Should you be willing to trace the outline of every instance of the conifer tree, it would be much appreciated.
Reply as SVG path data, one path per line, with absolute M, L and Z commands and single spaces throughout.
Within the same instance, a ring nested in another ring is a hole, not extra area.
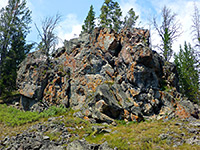
M 15 89 L 15 85 L 17 73 L 16 73 L 18 66 L 32 47 L 32 44 L 26 44 L 26 37 L 29 32 L 29 26 L 28 26 L 31 21 L 31 12 L 26 6 L 26 1 L 24 0 L 9 0 L 8 5 L 0 10 L 0 95 L 3 93 L 9 92 Z
M 94 29 L 95 25 L 95 14 L 94 9 L 92 4 L 90 7 L 90 9 L 86 18 L 84 22 L 84 25 L 82 25 L 82 32 L 88 32 Z
M 184 48 L 182 49 L 181 45 L 180 48 L 180 53 L 179 51 L 178 55 L 175 55 L 175 59 L 174 61 L 177 67 L 178 75 L 179 75 L 179 79 L 180 91 L 192 101 L 194 102 L 198 102 L 200 97 L 199 86 L 199 79 L 198 72 L 196 69 L 195 65 L 197 62 L 196 58 L 195 60 L 194 50 L 192 49 L 190 44 L 187 45 L 185 41 Z
M 134 27 L 136 22 L 139 17 L 138 15 L 137 17 L 132 7 L 128 12 L 129 13 L 125 16 L 123 24 L 124 24 L 124 27 L 133 28 Z
M 113 23 L 113 28 L 115 31 L 119 31 L 121 29 L 122 25 L 121 16 L 122 18 L 122 12 L 120 7 L 118 3 L 116 2 L 114 2 L 113 7 L 112 19 Z
M 113 28 L 115 31 L 119 31 L 121 29 L 121 25 L 122 23 L 121 18 L 122 14 L 121 9 L 118 3 L 119 2 L 115 2 L 111 0 L 105 0 L 105 1 L 102 6 L 101 8 L 100 21 L 100 26 L 104 27 Z

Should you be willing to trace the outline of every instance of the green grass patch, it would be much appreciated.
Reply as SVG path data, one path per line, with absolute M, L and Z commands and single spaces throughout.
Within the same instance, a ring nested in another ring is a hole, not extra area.
M 3 123 L 9 126 L 17 126 L 28 123 L 36 121 L 40 119 L 41 118 L 47 118 L 47 117 L 60 115 L 65 113 L 69 110 L 60 105 L 59 107 L 53 106 L 41 113 L 35 112 L 25 111 L 27 112 L 22 111 L 12 107 L 10 107 L 5 104 L 2 105 L 0 105 L 0 123 Z
M 70 110 L 66 108 L 62 105 L 58 106 L 51 106 L 49 109 L 45 110 L 39 114 L 41 116 L 39 117 L 46 118 L 52 116 L 58 116 L 63 114 L 69 111 Z
M 8 107 L 8 106 L 4 104 L 5 105 L 0 105 L 0 122 L 3 123 L 4 123 L 9 126 L 21 125 L 29 122 L 37 121 L 40 117 L 39 113 L 35 112 L 24 112 L 12 107 Z

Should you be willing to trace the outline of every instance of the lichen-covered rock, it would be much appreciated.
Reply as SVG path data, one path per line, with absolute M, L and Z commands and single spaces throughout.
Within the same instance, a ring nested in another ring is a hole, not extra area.
M 113 123 L 114 119 L 123 119 L 129 121 L 139 121 L 150 118 L 162 118 L 164 119 L 176 116 L 187 118 L 192 116 L 198 118 L 198 108 L 178 93 L 178 79 L 175 65 L 169 62 L 165 62 L 161 56 L 149 47 L 149 31 L 142 29 L 123 29 L 120 34 L 108 28 L 95 28 L 90 34 L 86 33 L 77 38 L 65 42 L 65 46 L 54 53 L 53 58 L 47 63 L 46 59 L 39 51 L 32 53 L 22 62 L 21 67 L 18 73 L 18 77 L 17 84 L 22 97 L 26 97 L 27 101 L 32 100 L 38 101 L 39 100 L 48 105 L 57 105 L 61 104 L 74 109 L 79 110 L 79 116 L 92 121 Z M 31 108 L 32 104 L 27 106 Z
M 46 55 L 41 51 L 35 51 L 37 52 L 31 53 L 29 54 L 24 61 L 20 64 L 20 68 L 17 73 L 18 74 L 16 83 L 20 93 L 22 95 L 21 98 L 21 102 L 23 109 L 28 110 L 29 110 L 31 106 L 32 106 L 37 102 L 41 100 L 42 100 L 43 96 L 44 89 L 45 89 L 47 84 L 48 78 L 48 72 L 47 74 L 48 68 L 47 58 Z

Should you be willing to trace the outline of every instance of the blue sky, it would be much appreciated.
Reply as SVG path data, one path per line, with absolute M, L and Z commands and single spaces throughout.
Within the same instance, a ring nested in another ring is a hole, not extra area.
M 65 39 L 68 40 L 75 37 L 80 33 L 83 22 L 86 17 L 89 10 L 90 5 L 93 5 L 96 13 L 96 17 L 99 17 L 100 9 L 104 1 L 105 0 L 27 0 L 27 6 L 31 9 L 33 22 L 32 25 L 31 32 L 28 37 L 28 40 L 37 42 L 39 41 L 37 32 L 35 28 L 34 23 L 35 23 L 40 27 L 42 19 L 47 16 L 51 16 L 57 13 L 62 14 L 62 19 L 57 29 L 57 33 L 60 39 L 60 47 Z M 141 23 L 136 26 L 147 28 L 147 29 L 151 28 L 152 40 L 152 44 L 155 45 L 159 43 L 159 38 L 156 33 L 150 25 L 149 27 L 149 20 L 155 16 L 160 20 L 161 9 L 165 5 L 178 15 L 177 18 L 182 25 L 182 29 L 183 33 L 181 37 L 173 44 L 173 48 L 178 52 L 179 45 L 184 43 L 185 40 L 191 43 L 192 39 L 191 32 L 192 18 L 194 3 L 200 8 L 200 0 L 114 0 L 119 3 L 124 16 L 130 8 L 133 8 L 139 17 Z M 0 8 L 5 6 L 8 0 L 0 0 Z

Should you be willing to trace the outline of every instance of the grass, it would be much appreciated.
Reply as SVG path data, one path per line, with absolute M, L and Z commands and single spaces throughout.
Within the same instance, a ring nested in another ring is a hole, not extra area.
M 25 111 L 27 112 L 22 111 L 12 107 L 10 107 L 5 104 L 1 105 L 0 106 L 0 123 L 6 124 L 8 126 L 17 126 L 32 122 L 37 121 L 41 118 L 46 118 L 52 116 L 59 115 L 65 113 L 66 113 L 67 109 L 62 106 L 56 107 L 57 106 L 53 106 L 41 113 L 35 112 Z
M 40 118 L 40 114 L 36 112 L 24 112 L 12 107 L 8 107 L 8 106 L 4 104 L 5 105 L 0 105 L 0 122 L 3 123 L 4 123 L 9 126 L 21 125 L 27 123 L 31 122 L 36 121 Z
M 136 122 L 127 122 L 120 120 L 116 120 L 117 126 L 98 124 L 92 124 L 85 120 L 78 118 L 73 117 L 74 110 L 65 108 L 61 106 L 57 107 L 54 106 L 47 110 L 42 113 L 24 112 L 20 111 L 8 106 L 4 105 L 0 105 L 0 141 L 2 136 L 12 136 L 20 133 L 27 129 L 34 124 L 41 123 L 46 123 L 48 117 L 61 115 L 64 117 L 58 117 L 54 123 L 59 124 L 61 123 L 65 125 L 66 128 L 68 128 L 68 132 L 72 134 L 70 141 L 84 138 L 90 143 L 94 143 L 99 144 L 104 143 L 106 140 L 111 148 L 117 147 L 120 150 L 130 150 L 134 149 L 139 150 L 157 150 L 161 149 L 168 150 L 188 150 L 192 148 L 195 149 L 200 149 L 200 146 L 196 145 L 190 145 L 185 143 L 181 146 L 173 147 L 173 145 L 168 138 L 164 139 L 160 139 L 159 135 L 163 133 L 170 133 L 170 135 L 177 139 L 181 133 L 185 133 L 184 139 L 189 139 L 192 135 L 184 128 L 180 128 L 180 126 L 174 125 L 178 122 L 188 124 L 179 120 L 173 120 L 165 122 L 161 120 L 150 120 L 138 123 Z M 50 132 L 52 131 L 48 131 L 43 134 L 50 137 L 50 139 L 56 141 L 60 140 L 60 136 L 62 133 L 62 131 Z M 99 126 L 110 129 L 111 131 L 110 133 L 106 133 L 98 132 L 93 129 L 93 126 Z
M 108 141 L 108 143 L 112 148 L 116 147 L 120 150 L 132 150 L 137 149 L 141 150 L 168 149 L 188 149 L 192 146 L 184 143 L 182 146 L 174 148 L 170 144 L 166 143 L 169 141 L 165 140 L 161 140 L 159 137 L 160 133 L 174 132 L 174 136 L 181 133 L 187 131 L 181 130 L 176 126 L 174 124 L 173 120 L 168 122 L 158 121 L 145 122 L 137 123 L 132 122 L 130 123 L 126 123 L 122 121 L 120 123 L 118 120 L 118 126 L 114 127 L 111 127 L 112 131 L 115 131 L 110 134 L 106 134 L 104 135 L 100 134 L 95 136 L 96 137 L 88 137 L 85 139 L 91 143 L 103 143 L 104 141 Z M 200 147 L 200 146 L 195 145 L 194 148 L 199 149 Z M 185 135 L 189 138 L 191 136 L 189 135 Z

